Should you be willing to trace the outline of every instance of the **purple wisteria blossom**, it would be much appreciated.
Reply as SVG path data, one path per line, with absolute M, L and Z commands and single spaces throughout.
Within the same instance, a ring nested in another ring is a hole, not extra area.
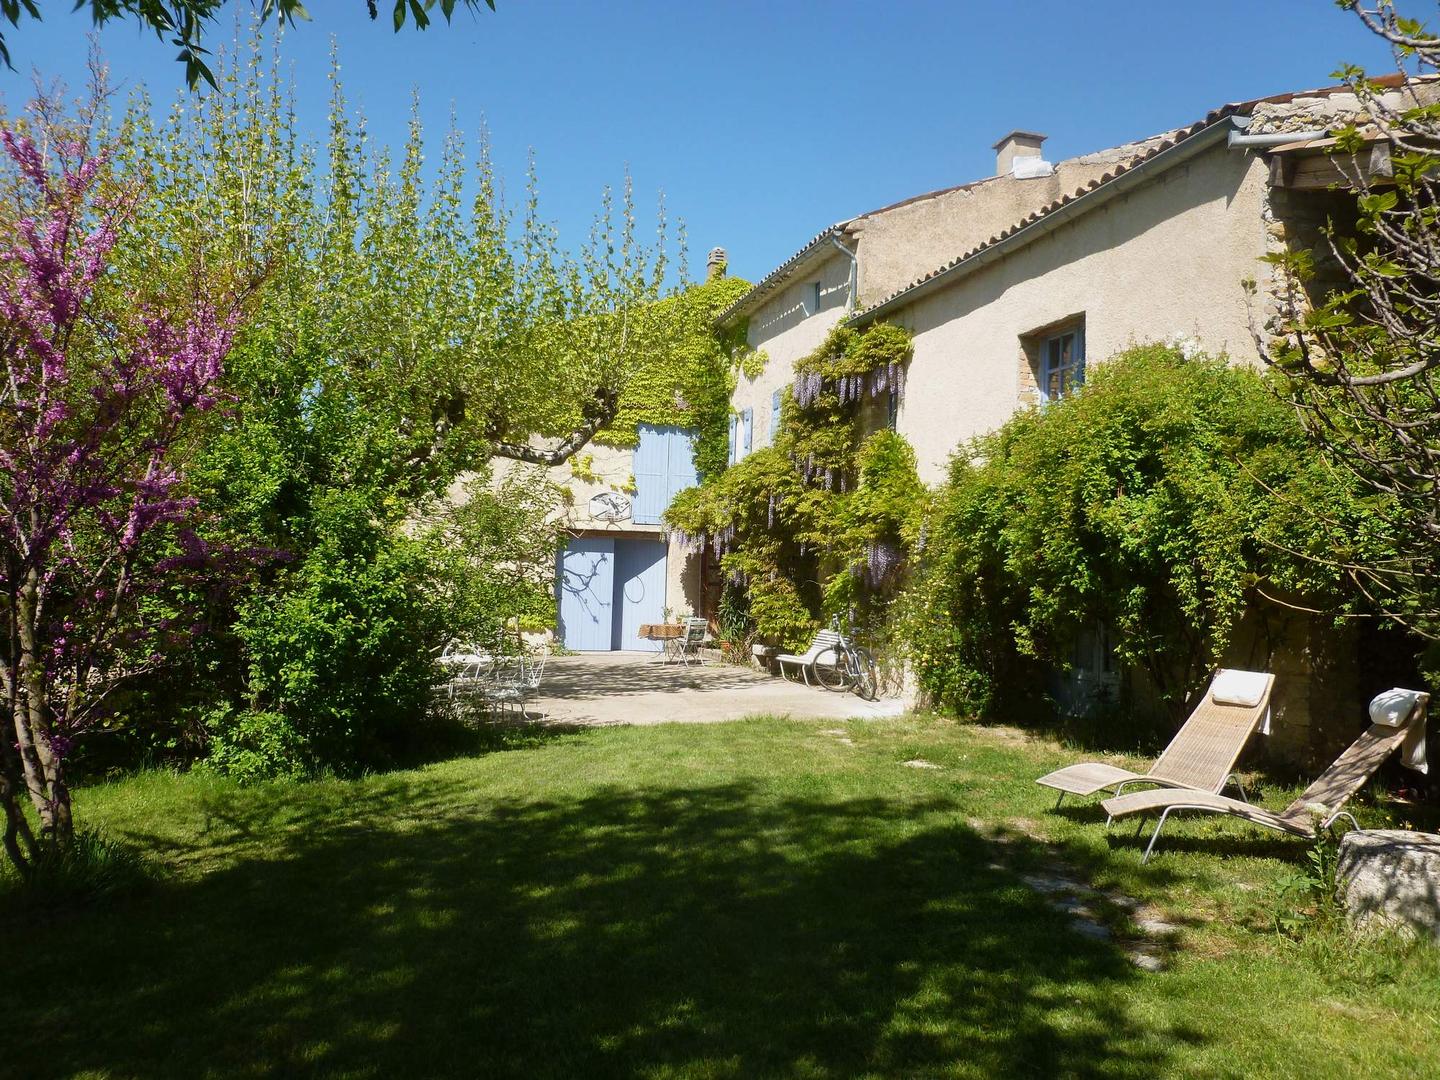
M 873 400 L 893 391 L 897 398 L 903 398 L 905 386 L 905 371 L 902 363 L 890 363 L 869 372 L 836 376 L 832 381 L 835 393 L 841 405 L 858 404 L 867 396 Z M 828 381 L 820 372 L 804 371 L 797 375 L 792 387 L 794 401 L 802 409 L 811 407 L 825 390 Z
M 899 548 L 890 541 L 882 540 L 867 545 L 865 555 L 864 574 L 866 582 L 872 589 L 880 589 L 892 580 L 900 566 L 903 557 Z

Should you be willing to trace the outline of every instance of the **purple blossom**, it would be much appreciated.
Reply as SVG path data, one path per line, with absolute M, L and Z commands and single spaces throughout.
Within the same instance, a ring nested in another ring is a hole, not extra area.
M 96 293 L 109 269 L 111 253 L 134 214 L 139 188 L 122 184 L 101 189 L 109 152 L 92 153 L 70 134 L 37 141 L 0 127 L 0 148 L 14 169 L 6 188 L 12 225 L 0 239 L 0 361 L 3 365 L 8 407 L 0 411 L 0 553 L 0 582 L 8 599 L 11 623 L 28 643 L 0 659 L 11 685 L 36 708 L 19 710 L 32 741 L 65 758 L 73 741 L 105 713 L 107 693 L 127 675 L 165 660 L 158 644 L 169 631 L 141 617 L 139 599 L 160 594 L 175 574 L 204 566 L 208 552 L 190 526 L 198 509 L 172 453 L 193 414 L 215 407 L 223 363 L 238 327 L 239 309 L 232 299 L 216 300 L 204 279 L 186 283 L 173 307 L 170 298 L 120 297 L 94 312 Z M 61 768 L 21 754 L 19 764 L 45 828 L 66 798 Z M 28 660 L 44 667 L 40 686 L 18 679 L 19 665 Z M 152 554 L 173 540 L 181 554 L 162 560 Z M 102 335 L 75 332 L 104 318 Z
M 902 554 L 896 545 L 885 539 L 867 545 L 864 559 L 866 583 L 873 589 L 880 589 L 891 580 L 901 564 Z
M 823 379 L 819 372 L 812 371 L 803 371 L 796 377 L 792 391 L 796 404 L 801 408 L 809 408 L 818 398 L 823 388 Z

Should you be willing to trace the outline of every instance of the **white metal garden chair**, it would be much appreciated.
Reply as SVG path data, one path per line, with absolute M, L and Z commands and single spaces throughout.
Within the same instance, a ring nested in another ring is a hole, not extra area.
M 709 624 L 707 619 L 700 617 L 687 617 L 684 621 L 684 632 L 675 642 L 675 646 L 669 658 L 683 665 L 693 664 L 698 665 L 703 663 L 703 659 L 699 654 L 708 633 Z
M 501 658 L 494 664 L 489 677 L 482 682 L 479 693 L 492 718 L 497 718 L 512 707 L 518 711 L 522 720 L 529 720 L 529 704 L 537 700 L 548 653 L 543 650 L 534 654 L 525 653 Z

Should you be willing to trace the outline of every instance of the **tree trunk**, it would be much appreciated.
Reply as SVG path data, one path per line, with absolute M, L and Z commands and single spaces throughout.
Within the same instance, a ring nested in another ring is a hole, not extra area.
M 42 835 L 61 845 L 68 845 L 73 838 L 73 825 L 68 788 L 63 779 L 63 763 L 51 742 L 48 721 L 48 706 L 44 662 L 39 655 L 35 624 L 38 608 L 39 582 L 38 573 L 31 569 L 18 595 L 19 678 L 20 692 L 16 695 L 13 717 L 25 786 L 40 819 Z
M 13 866 L 23 875 L 27 874 L 32 864 L 35 853 L 35 840 L 21 806 L 19 788 L 13 775 L 10 761 L 0 760 L 0 803 L 5 813 L 5 825 L 3 837 L 3 847 Z

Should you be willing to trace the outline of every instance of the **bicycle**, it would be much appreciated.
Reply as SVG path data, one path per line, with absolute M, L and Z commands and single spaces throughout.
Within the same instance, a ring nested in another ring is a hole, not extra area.
M 879 678 L 875 661 L 869 650 L 855 644 L 850 631 L 839 631 L 837 624 L 831 623 L 839 635 L 838 641 L 820 652 L 812 664 L 817 681 L 828 690 L 852 690 L 864 700 L 873 701 L 878 697 Z

